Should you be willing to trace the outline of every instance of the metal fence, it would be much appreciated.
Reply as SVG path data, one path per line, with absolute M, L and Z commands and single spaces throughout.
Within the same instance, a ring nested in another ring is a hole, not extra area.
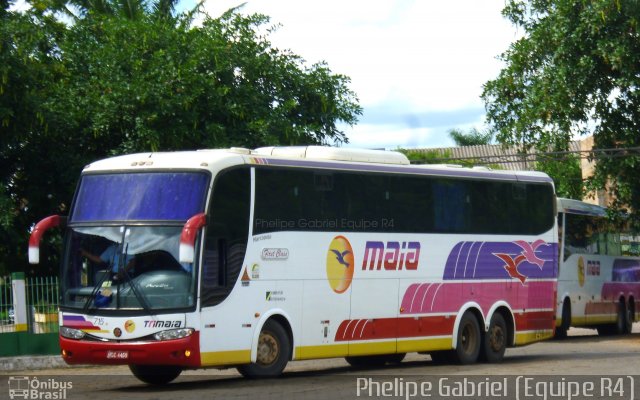
M 6 277 L 0 277 L 0 332 L 10 331 L 14 331 L 14 323 L 13 298 L 11 282 L 11 278 L 8 276 Z M 11 328 L 11 330 L 7 329 Z
M 32 333 L 53 333 L 58 331 L 58 302 L 59 296 L 58 281 L 58 277 L 32 277 L 25 280 L 26 299 L 21 299 L 21 301 L 26 301 L 28 331 Z M 0 277 L 0 332 L 15 332 L 15 328 L 14 307 L 13 294 L 10 275 L 5 277 Z

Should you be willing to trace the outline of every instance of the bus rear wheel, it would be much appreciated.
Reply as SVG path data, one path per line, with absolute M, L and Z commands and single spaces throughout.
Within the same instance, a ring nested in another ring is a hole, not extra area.
M 606 336 L 613 335 L 629 333 L 630 331 L 629 315 L 627 310 L 627 306 L 624 300 L 622 298 L 617 304 L 616 322 L 612 324 L 601 325 L 597 327 L 598 334 L 602 336 Z
M 508 333 L 506 323 L 504 318 L 501 314 L 496 312 L 491 318 L 488 332 L 484 336 L 482 350 L 482 358 L 490 363 L 495 363 L 499 362 L 503 359 L 507 344 Z
M 182 368 L 177 366 L 167 366 L 145 365 L 128 365 L 131 371 L 135 377 L 144 382 L 149 384 L 160 385 L 168 384 L 179 376 L 182 371 Z
M 481 349 L 482 337 L 478 321 L 474 314 L 468 311 L 463 314 L 458 328 L 457 341 L 457 345 L 454 353 L 456 362 L 464 365 L 475 363 L 478 359 Z
M 244 376 L 250 378 L 267 378 L 276 377 L 280 375 L 286 366 L 290 358 L 291 352 L 290 338 L 281 324 L 273 320 L 268 320 L 264 325 L 258 339 L 257 354 L 257 358 L 255 363 L 239 366 L 238 371 Z
M 619 301 L 617 317 L 615 325 L 615 334 L 623 334 L 628 333 L 626 329 L 628 324 L 627 321 L 627 315 L 628 317 L 626 302 L 622 299 Z
M 626 334 L 632 333 L 633 325 L 635 321 L 635 303 L 633 298 L 630 298 L 627 305 L 626 309 L 625 318 L 625 332 L 623 333 L 628 333 Z

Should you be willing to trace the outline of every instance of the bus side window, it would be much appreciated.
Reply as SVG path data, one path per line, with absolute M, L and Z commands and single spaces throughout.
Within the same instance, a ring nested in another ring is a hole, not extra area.
M 250 198 L 250 177 L 248 168 L 237 168 L 227 171 L 223 171 L 214 183 L 214 188 L 209 210 L 209 222 L 206 232 L 204 248 L 202 272 L 202 306 L 212 306 L 218 304 L 228 296 L 235 284 L 242 268 L 248 239 Z
M 434 228 L 435 232 L 454 233 L 466 232 L 469 228 L 468 224 L 469 218 L 469 199 L 466 182 L 453 180 L 434 179 L 433 184 L 434 214 Z

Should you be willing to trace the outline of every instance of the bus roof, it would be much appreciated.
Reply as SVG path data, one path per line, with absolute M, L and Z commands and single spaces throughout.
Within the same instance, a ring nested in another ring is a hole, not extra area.
M 287 146 L 283 147 L 264 147 L 253 150 L 241 148 L 217 149 L 208 149 L 193 151 L 186 151 L 147 153 L 141 153 L 112 157 L 94 162 L 86 166 L 83 172 L 131 171 L 161 169 L 202 169 L 214 172 L 237 164 L 258 164 L 276 166 L 347 170 L 366 172 L 401 173 L 463 177 L 477 177 L 490 179 L 553 182 L 546 174 L 535 171 L 515 171 L 493 170 L 483 167 L 470 168 L 453 165 L 411 165 L 404 154 L 393 151 L 340 148 L 324 146 Z
M 407 165 L 411 163 L 403 153 L 392 151 L 357 149 L 322 146 L 286 146 L 284 147 L 264 147 L 255 149 L 253 153 L 257 155 L 265 155 L 278 156 L 288 158 L 299 158 L 323 160 L 359 162 L 387 164 Z
M 606 216 L 606 208 L 578 200 L 563 198 L 557 198 L 558 208 L 558 212 L 563 212 L 567 213 L 588 215 L 597 216 Z

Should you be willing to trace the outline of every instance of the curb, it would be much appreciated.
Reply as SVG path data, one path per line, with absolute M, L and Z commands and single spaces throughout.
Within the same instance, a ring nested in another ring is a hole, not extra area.
M 12 371 L 35 370 L 61 368 L 70 368 L 63 360 L 61 356 L 56 355 L 54 356 L 30 356 L 4 357 L 0 358 L 0 372 Z

